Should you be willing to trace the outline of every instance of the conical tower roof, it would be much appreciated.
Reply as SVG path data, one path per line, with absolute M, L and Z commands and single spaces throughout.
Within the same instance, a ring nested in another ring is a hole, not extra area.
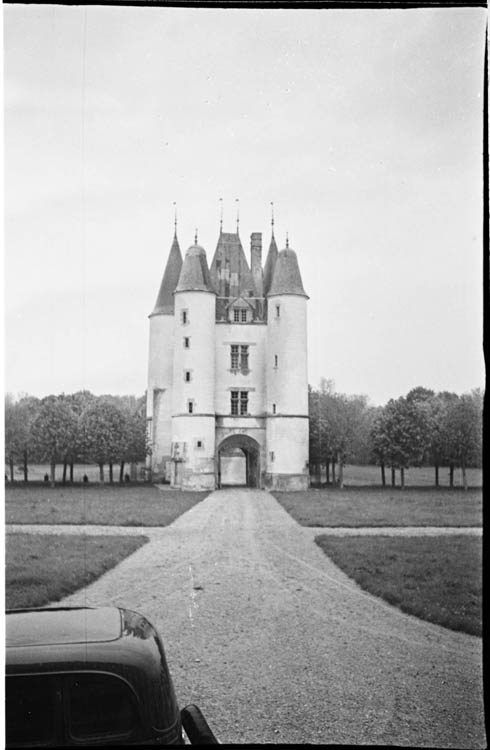
M 177 286 L 175 292 L 192 291 L 205 291 L 215 294 L 208 267 L 204 248 L 196 243 L 187 250 Z
M 268 252 L 264 269 L 264 284 L 263 282 L 264 297 L 268 292 L 271 284 L 275 266 L 278 254 L 278 250 L 274 235 L 272 234 Z
M 182 257 L 176 234 L 175 233 L 161 284 L 153 311 L 150 316 L 162 314 L 174 314 L 174 299 L 173 294 L 177 285 L 183 264 Z
M 279 252 L 275 266 L 271 285 L 267 296 L 288 294 L 308 297 L 304 290 L 298 263 L 296 253 L 288 247 Z

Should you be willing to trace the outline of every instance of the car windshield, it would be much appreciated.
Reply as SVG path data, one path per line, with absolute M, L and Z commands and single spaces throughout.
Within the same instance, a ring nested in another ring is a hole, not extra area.
M 56 681 L 49 677 L 8 677 L 6 687 L 6 741 L 8 745 L 20 745 L 32 743 L 43 745 L 49 745 L 53 740 L 55 732 L 56 694 Z
M 107 675 L 86 674 L 78 676 L 70 680 L 68 693 L 69 697 L 69 723 L 71 736 L 78 739 L 100 736 L 126 734 L 130 733 L 136 725 L 137 716 L 131 692 L 127 685 L 120 679 Z

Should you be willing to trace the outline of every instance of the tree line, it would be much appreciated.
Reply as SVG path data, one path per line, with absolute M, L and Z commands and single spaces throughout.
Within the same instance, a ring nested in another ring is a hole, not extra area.
M 148 450 L 144 409 L 145 397 L 138 399 L 133 396 L 96 396 L 88 391 L 80 391 L 73 394 L 50 395 L 41 399 L 27 395 L 15 400 L 11 394 L 5 396 L 5 460 L 9 470 L 10 480 L 14 481 L 15 466 L 21 463 L 23 468 L 24 481 L 28 481 L 29 464 L 47 462 L 50 466 L 50 481 L 54 487 L 56 467 L 60 463 L 63 467 L 62 482 L 73 481 L 74 463 L 93 463 L 99 466 L 100 481 L 104 481 L 104 467 L 108 465 L 110 482 L 114 482 L 114 466 L 119 465 L 119 481 L 123 482 L 125 464 L 144 460 Z
M 434 484 L 439 487 L 439 471 L 441 467 L 449 467 L 449 484 L 454 487 L 454 469 L 461 468 L 464 488 L 467 489 L 466 468 L 482 466 L 482 430 L 483 394 L 479 388 L 461 395 L 445 391 L 437 393 L 424 387 L 417 387 L 398 399 L 392 399 L 383 407 L 369 405 L 367 397 L 362 395 L 350 396 L 336 392 L 332 381 L 323 378 L 318 389 L 309 388 L 310 439 L 309 456 L 311 473 L 321 482 L 323 466 L 326 470 L 326 482 L 343 486 L 343 470 L 346 463 L 361 464 L 377 464 L 380 468 L 382 485 L 386 486 L 386 469 L 391 470 L 391 485 L 395 486 L 397 469 L 402 487 L 405 483 L 405 472 L 409 467 L 434 466 Z

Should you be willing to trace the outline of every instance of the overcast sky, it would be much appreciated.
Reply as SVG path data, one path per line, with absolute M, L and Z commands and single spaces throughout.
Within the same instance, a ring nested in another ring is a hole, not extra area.
M 173 201 L 178 205 L 178 235 L 183 253 L 193 241 L 196 226 L 210 264 L 219 232 L 219 197 L 224 199 L 224 231 L 235 231 L 236 198 L 240 198 L 240 235 L 248 257 L 251 231 L 262 231 L 266 249 L 270 238 L 270 201 L 274 201 L 276 238 L 281 249 L 287 232 L 299 259 L 308 301 L 309 382 L 316 387 L 322 376 L 334 380 L 338 392 L 367 394 L 378 405 L 418 385 L 461 393 L 483 385 L 482 324 L 482 118 L 485 9 L 349 10 L 264 10 L 4 5 L 5 203 L 5 390 L 41 396 L 86 388 L 95 393 L 143 393 L 146 389 L 149 322 L 173 236 Z

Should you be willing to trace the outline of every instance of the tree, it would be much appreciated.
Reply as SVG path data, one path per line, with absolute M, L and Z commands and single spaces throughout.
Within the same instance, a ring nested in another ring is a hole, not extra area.
M 447 411 L 445 421 L 445 427 L 448 443 L 448 454 L 455 465 L 461 467 L 464 489 L 468 490 L 466 469 L 471 466 L 481 466 L 482 450 L 482 398 L 480 390 L 469 394 L 463 394 L 450 404 Z
M 84 456 L 99 465 L 100 481 L 104 482 L 104 464 L 109 464 L 109 481 L 113 483 L 113 464 L 122 456 L 124 439 L 124 417 L 121 409 L 110 400 L 105 397 L 99 397 L 89 404 L 83 413 L 80 420 L 80 442 Z
M 430 425 L 427 409 L 419 404 L 416 399 L 400 398 L 396 400 L 392 399 L 388 402 L 375 422 L 372 435 L 375 454 L 384 462 L 388 463 L 392 471 L 392 485 L 395 485 L 395 468 L 400 469 L 401 484 L 404 488 L 404 471 L 412 465 L 421 465 L 428 448 L 430 432 Z
M 147 435 L 146 419 L 145 415 L 139 412 L 130 413 L 126 411 L 124 422 L 123 436 L 122 438 L 120 460 L 120 482 L 122 482 L 124 477 L 124 467 L 126 462 L 137 462 L 145 459 L 149 449 Z
M 50 474 L 51 486 L 55 486 L 55 476 L 56 464 L 64 458 L 74 441 L 76 432 L 76 418 L 65 398 L 51 395 L 41 400 L 38 412 L 32 426 L 32 439 L 42 460 L 48 460 L 50 464 Z

